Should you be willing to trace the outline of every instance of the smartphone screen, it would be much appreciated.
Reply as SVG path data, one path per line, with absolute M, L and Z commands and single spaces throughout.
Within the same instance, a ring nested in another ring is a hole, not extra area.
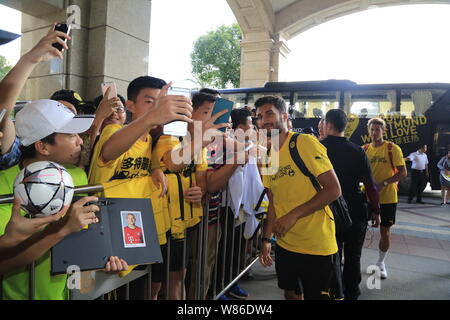
M 188 123 L 184 121 L 174 121 L 164 125 L 163 130 L 163 134 L 165 135 L 178 136 L 186 136 L 188 127 Z M 180 95 L 185 96 L 189 98 L 191 97 L 191 91 L 188 89 L 174 87 L 170 87 L 168 91 L 168 95 Z
M 229 100 L 222 98 L 220 98 L 216 101 L 212 114 L 213 115 L 223 110 L 227 110 L 228 112 L 218 118 L 214 123 L 215 124 L 228 123 L 233 107 L 233 102 Z M 224 132 L 226 131 L 226 128 L 222 128 L 218 130 L 220 130 Z
M 102 95 L 104 96 L 108 88 L 111 88 L 108 95 L 107 100 L 117 97 L 117 91 L 116 84 L 113 82 L 105 82 L 101 84 Z
M 67 24 L 63 23 L 57 23 L 55 27 L 54 31 L 59 31 L 64 33 L 69 34 L 70 30 L 71 30 L 71 26 Z M 52 46 L 56 48 L 60 51 L 64 51 L 64 50 L 63 46 L 59 43 L 53 43 Z M 64 42 L 67 42 L 67 39 L 60 37 L 60 38 L 64 40 Z

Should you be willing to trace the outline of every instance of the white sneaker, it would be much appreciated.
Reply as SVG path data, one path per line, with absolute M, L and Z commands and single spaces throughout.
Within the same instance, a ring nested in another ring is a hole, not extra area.
M 383 263 L 379 263 L 375 264 L 380 268 L 380 278 L 383 279 L 387 279 L 388 275 L 387 274 L 386 265 L 385 267 L 384 261 Z

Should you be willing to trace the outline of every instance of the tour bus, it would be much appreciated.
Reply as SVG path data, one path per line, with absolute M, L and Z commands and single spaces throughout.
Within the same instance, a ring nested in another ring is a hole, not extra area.
M 249 88 L 227 89 L 220 90 L 222 97 L 233 101 L 235 108 L 247 106 L 252 107 L 255 101 L 259 98 L 266 95 L 275 95 L 283 97 L 289 107 L 289 114 L 295 131 L 301 131 L 302 128 L 311 127 L 316 131 L 318 123 L 328 110 L 339 108 L 345 111 L 349 118 L 349 123 L 344 135 L 356 144 L 363 145 L 371 142 L 367 129 L 367 123 L 370 118 L 381 117 L 386 121 L 388 129 L 385 138 L 397 144 L 401 147 L 405 157 L 418 149 L 420 144 L 427 144 L 430 174 L 430 185 L 433 190 L 440 189 L 439 172 L 436 165 L 440 158 L 446 153 L 450 146 L 450 83 L 419 83 L 397 84 L 360 84 L 347 80 L 328 80 L 322 81 L 288 82 L 270 82 L 259 88 Z M 401 194 L 408 194 L 410 179 L 408 173 L 408 177 L 399 184 Z M 407 162 L 408 169 L 412 163 Z

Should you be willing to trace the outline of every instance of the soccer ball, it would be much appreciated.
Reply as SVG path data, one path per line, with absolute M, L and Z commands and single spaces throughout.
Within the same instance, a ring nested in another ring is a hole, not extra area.
M 33 216 L 49 216 L 57 213 L 66 205 L 70 205 L 74 192 L 74 187 L 73 180 L 71 176 L 64 167 L 56 163 L 47 161 L 39 161 L 31 164 L 22 170 L 15 179 L 14 186 L 14 195 L 19 198 L 23 209 Z

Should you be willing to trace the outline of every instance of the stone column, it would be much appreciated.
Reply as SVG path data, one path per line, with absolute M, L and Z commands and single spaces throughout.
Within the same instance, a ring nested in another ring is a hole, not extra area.
M 266 82 L 273 81 L 278 81 L 280 73 L 280 68 L 283 64 L 285 58 L 289 51 L 289 50 L 280 36 L 275 40 L 265 33 L 255 33 L 251 34 L 246 34 L 241 43 L 241 78 L 240 87 L 262 87 Z
M 130 81 L 139 76 L 148 75 L 151 0 L 92 0 L 90 17 L 91 25 L 88 46 L 88 75 L 86 95 L 89 99 L 101 94 L 100 84 L 105 81 L 112 81 L 116 83 L 118 93 L 126 97 L 126 89 Z
M 270 81 L 276 82 L 277 81 L 288 81 L 284 78 L 285 74 L 285 68 L 287 56 L 290 52 L 290 49 L 286 46 L 286 40 L 280 35 L 278 35 L 272 49 L 271 62 L 271 67 L 273 68 L 270 73 Z
M 21 5 L 16 8 L 22 10 L 22 54 L 30 50 L 48 31 L 54 22 L 63 22 L 67 20 L 66 8 L 72 5 L 80 7 L 80 28 L 71 30 L 72 39 L 69 43 L 70 50 L 64 53 L 64 60 L 54 59 L 46 63 L 42 63 L 34 70 L 21 95 L 20 100 L 29 100 L 49 98 L 52 93 L 61 89 L 70 89 L 78 91 L 85 100 L 89 100 L 101 94 L 100 84 L 105 81 L 115 81 L 119 93 L 126 97 L 126 89 L 129 82 L 136 77 L 148 74 L 148 64 L 150 29 L 151 0 L 58 0 L 38 1 L 20 0 L 15 2 Z M 33 10 L 30 5 L 41 4 L 38 16 L 33 15 Z

